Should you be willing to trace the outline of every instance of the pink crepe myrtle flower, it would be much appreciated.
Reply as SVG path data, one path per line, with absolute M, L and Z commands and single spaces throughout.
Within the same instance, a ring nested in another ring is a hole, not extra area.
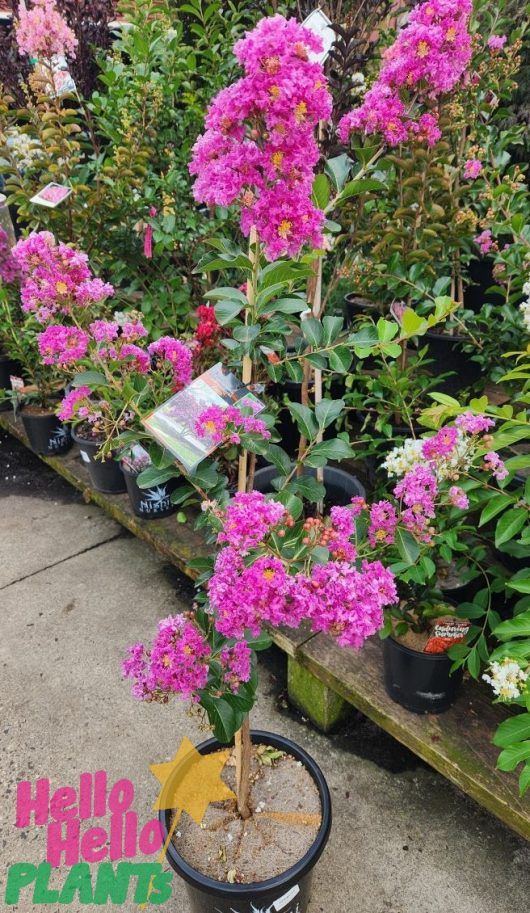
M 134 680 L 133 695 L 140 700 L 148 701 L 155 700 L 165 702 L 170 694 L 177 694 L 183 699 L 197 699 L 197 692 L 205 687 L 208 677 L 211 649 L 203 635 L 194 622 L 184 615 L 168 616 L 159 622 L 157 634 L 148 649 L 141 643 L 134 644 L 129 649 L 128 655 L 122 664 L 122 677 Z
M 238 492 L 233 498 L 227 507 L 224 514 L 223 529 L 218 535 L 218 542 L 227 544 L 244 554 L 259 544 L 284 517 L 286 513 L 285 507 L 279 502 L 267 499 L 260 491 Z
M 425 458 L 430 461 L 435 461 L 450 456 L 454 451 L 459 439 L 459 433 L 457 428 L 448 426 L 441 429 L 433 436 L 425 441 L 422 446 L 422 453 Z
M 464 163 L 463 175 L 464 179 L 469 180 L 475 180 L 481 174 L 483 167 L 482 162 L 478 159 L 469 159 Z
M 89 329 L 94 339 L 97 343 L 106 342 L 110 342 L 118 338 L 119 332 L 119 325 L 116 321 L 96 320 L 91 323 Z
M 470 61 L 472 52 L 469 25 L 471 5 L 467 0 L 457 0 L 434 2 L 427 1 L 412 8 L 407 24 L 399 33 L 393 45 L 384 52 L 383 63 L 378 77 L 363 99 L 362 104 L 344 116 L 339 123 L 338 130 L 342 142 L 347 142 L 352 131 L 381 134 L 387 144 L 394 146 L 411 139 L 419 139 L 433 146 L 441 136 L 436 111 L 432 110 L 433 104 L 439 96 L 452 90 L 462 78 Z M 428 110 L 418 114 L 422 107 Z
M 144 325 L 139 321 L 131 322 L 133 321 L 125 321 L 121 327 L 121 338 L 127 342 L 134 342 L 141 338 L 147 337 L 148 332 Z
M 324 214 L 312 204 L 311 193 L 315 167 L 319 159 L 319 151 L 314 134 L 318 122 L 331 116 L 331 100 L 322 66 L 310 60 L 310 53 L 323 45 L 320 39 L 293 20 L 277 15 L 264 19 L 235 46 L 235 53 L 245 72 L 241 79 L 221 91 L 211 103 L 205 119 L 206 132 L 199 137 L 194 147 L 190 173 L 195 176 L 194 195 L 199 202 L 227 206 L 238 203 L 241 209 L 241 227 L 245 235 L 255 226 L 269 260 L 283 255 L 296 256 L 304 245 L 321 246 Z
M 355 534 L 356 529 L 355 524 L 355 512 L 351 507 L 339 506 L 337 505 L 332 507 L 330 511 L 331 535 L 328 545 L 329 550 L 332 556 L 337 559 L 351 561 L 355 560 L 357 552 L 355 547 L 350 540 Z
M 239 444 L 241 440 L 240 433 L 255 433 L 268 440 L 271 436 L 263 420 L 255 418 L 254 415 L 248 416 L 243 415 L 238 407 L 233 406 L 223 407 L 213 405 L 202 411 L 195 423 L 195 429 L 197 434 L 201 439 L 208 438 L 215 444 Z
M 219 658 L 223 671 L 223 680 L 230 688 L 234 693 L 238 693 L 241 683 L 248 682 L 251 676 L 251 650 L 246 641 L 237 641 L 233 646 L 227 646 L 223 647 L 220 653 Z
M 173 368 L 175 388 L 180 389 L 190 383 L 192 376 L 192 353 L 189 347 L 179 340 L 168 336 L 163 336 L 148 346 L 149 353 L 154 358 L 155 364 L 160 364 L 162 367 L 164 362 L 168 362 Z
M 397 602 L 397 590 L 393 574 L 378 561 L 373 562 L 363 561 L 360 570 L 350 563 L 338 561 L 331 561 L 324 565 L 316 565 L 312 568 L 310 584 L 313 597 L 310 610 L 310 615 L 313 631 L 330 633 L 341 644 L 359 649 L 367 638 L 377 632 L 383 626 L 383 607 Z
M 125 343 L 116 351 L 116 356 L 119 361 L 125 361 L 130 364 L 131 370 L 143 374 L 147 374 L 151 366 L 151 360 L 149 355 L 146 351 L 131 343 Z
M 507 40 L 507 36 L 505 35 L 500 36 L 496 35 L 489 36 L 489 38 L 487 43 L 488 47 L 492 52 L 496 52 L 502 50 Z
M 485 470 L 491 472 L 497 481 L 501 481 L 508 476 L 509 472 L 503 461 L 496 452 L 490 451 L 484 455 L 484 466 Z
M 471 412 L 467 412 L 458 416 L 455 420 L 455 424 L 457 427 L 470 434 L 478 434 L 484 431 L 487 431 L 495 426 L 495 420 L 492 419 L 482 414 L 475 414 Z
M 16 260 L 12 253 L 7 233 L 0 227 L 0 278 L 5 284 L 10 284 L 18 278 L 19 274 L 19 268 Z
M 43 332 L 38 335 L 38 348 L 44 364 L 49 365 L 64 365 L 74 363 L 82 359 L 86 354 L 88 349 L 89 337 L 84 331 L 75 327 L 68 327 L 54 324 L 47 327 Z
M 27 8 L 24 2 L 19 5 L 16 27 L 16 39 L 20 52 L 36 58 L 50 58 L 54 56 L 64 56 L 75 57 L 76 49 L 78 42 L 73 31 L 67 24 L 57 9 L 55 0 L 32 0 L 31 8 Z
M 418 464 L 404 476 L 394 489 L 394 495 L 402 500 L 407 507 L 430 518 L 434 517 L 434 500 L 438 492 L 438 485 L 436 477 L 430 468 Z
M 75 291 L 74 296 L 77 304 L 81 307 L 88 307 L 89 305 L 101 303 L 114 294 L 114 287 L 109 283 L 105 282 L 99 278 L 87 279 L 80 283 Z
M 60 419 L 65 422 L 71 422 L 75 417 L 80 405 L 90 397 L 91 391 L 89 387 L 85 386 L 81 386 L 70 391 L 62 400 L 57 414 Z
M 369 516 L 368 539 L 371 546 L 385 545 L 394 543 L 395 533 L 398 523 L 398 517 L 394 506 L 388 500 L 382 500 L 372 505 L 369 512 Z
M 451 505 L 461 509 L 466 509 L 469 505 L 469 500 L 467 494 L 458 486 L 451 486 L 448 491 L 448 500 Z
M 491 229 L 486 229 L 473 239 L 477 245 L 484 256 L 490 252 L 494 245 L 494 241 L 492 235 Z

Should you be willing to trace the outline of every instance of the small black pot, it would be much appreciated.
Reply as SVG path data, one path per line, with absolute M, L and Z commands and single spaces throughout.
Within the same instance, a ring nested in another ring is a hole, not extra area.
M 130 502 L 136 516 L 145 520 L 160 519 L 174 513 L 178 508 L 171 503 L 171 494 L 179 486 L 179 479 L 175 478 L 155 487 L 143 489 L 139 487 L 136 480 L 138 475 L 131 471 L 122 463 L 122 469 Z
M 286 738 L 263 731 L 253 730 L 251 736 L 253 743 L 270 745 L 277 749 L 287 752 L 303 764 L 314 781 L 320 796 L 322 818 L 320 828 L 314 843 L 300 861 L 280 875 L 262 882 L 243 885 L 219 882 L 199 872 L 182 858 L 171 841 L 168 846 L 167 858 L 172 868 L 185 881 L 189 899 L 189 913 L 306 913 L 309 902 L 312 872 L 326 845 L 331 827 L 331 800 L 328 786 L 320 769 L 312 758 L 297 744 Z M 172 809 L 161 809 L 159 815 L 165 843 L 171 825 Z M 214 739 L 209 739 L 196 747 L 202 755 L 214 752 L 223 747 Z
M 101 493 L 112 494 L 122 493 L 126 491 L 125 479 L 119 462 L 110 457 L 103 460 L 95 458 L 100 447 L 99 443 L 79 437 L 73 431 L 73 439 L 79 446 L 81 459 L 87 468 L 92 486 Z
M 357 477 L 339 468 L 332 466 L 326 466 L 323 471 L 324 477 L 324 485 L 326 489 L 326 499 L 331 505 L 346 506 L 350 504 L 353 497 L 358 496 L 365 497 L 366 491 Z M 273 466 L 269 465 L 257 470 L 254 480 L 254 489 L 265 494 L 272 493 L 276 490 L 272 487 L 272 480 L 278 477 L 278 470 Z M 304 467 L 304 476 L 316 476 L 316 469 Z
M 33 451 L 39 455 L 50 456 L 66 453 L 72 446 L 72 439 L 69 427 L 63 424 L 54 413 L 33 415 L 22 409 L 21 414 L 23 425 Z
M 469 341 L 467 337 L 428 331 L 420 340 L 421 347 L 426 339 L 428 346 L 428 358 L 430 363 L 426 366 L 429 373 L 435 376 L 451 372 L 451 375 L 440 382 L 437 388 L 443 392 L 452 395 L 475 384 L 481 378 L 481 368 L 479 364 L 471 360 L 470 354 L 463 351 L 462 345 Z
M 384 681 L 386 693 L 397 703 L 413 713 L 440 713 L 446 711 L 456 700 L 462 679 L 462 669 L 456 670 L 451 676 L 450 671 L 452 662 L 446 654 L 429 654 L 410 649 L 390 636 L 383 641 Z
M 376 320 L 381 316 L 381 311 L 377 304 L 370 300 L 354 293 L 349 293 L 344 298 L 344 304 L 343 309 L 345 322 L 347 327 L 351 327 L 354 322 L 359 318 L 365 316 L 369 316 Z

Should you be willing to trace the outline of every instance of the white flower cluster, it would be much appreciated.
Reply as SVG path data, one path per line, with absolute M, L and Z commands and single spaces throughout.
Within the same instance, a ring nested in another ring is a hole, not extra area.
M 38 140 L 14 128 L 9 131 L 6 145 L 16 161 L 19 169 L 23 171 L 33 168 L 38 160 L 43 154 L 42 147 Z
M 514 659 L 506 658 L 499 662 L 493 662 L 490 667 L 489 674 L 484 672 L 482 679 L 491 685 L 495 695 L 504 700 L 510 700 L 520 697 L 529 676 L 528 671 L 524 671 Z
M 400 477 L 405 475 L 417 465 L 426 462 L 422 452 L 424 440 L 410 438 L 405 440 L 402 446 L 393 449 L 381 465 L 386 469 L 389 477 Z M 469 447 L 469 436 L 459 429 L 457 442 L 449 458 L 440 459 L 432 468 L 439 482 L 450 477 L 456 471 L 465 471 L 471 467 L 474 449 Z
M 410 438 L 405 440 L 402 446 L 393 449 L 381 465 L 387 472 L 390 477 L 400 477 L 405 475 L 419 463 L 424 461 L 422 454 L 423 441 Z
M 530 281 L 527 281 L 523 287 L 523 293 L 526 297 L 519 307 L 520 310 L 523 316 L 523 323 L 526 330 L 530 333 Z

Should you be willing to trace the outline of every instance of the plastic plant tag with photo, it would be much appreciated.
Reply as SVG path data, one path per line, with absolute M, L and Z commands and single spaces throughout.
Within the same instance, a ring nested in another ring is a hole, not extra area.
M 147 451 L 139 444 L 135 444 L 130 447 L 122 454 L 121 459 L 126 468 L 133 472 L 138 473 L 151 465 L 151 460 Z
M 183 390 L 173 396 L 141 421 L 150 435 L 154 438 L 178 460 L 187 471 L 193 471 L 199 463 L 211 454 L 218 447 L 210 438 L 200 438 L 196 431 L 196 423 L 199 417 L 208 407 L 217 406 L 224 408 L 236 405 L 243 405 L 243 401 L 251 403 L 254 414 L 264 411 L 265 406 L 238 378 L 219 363 L 193 381 Z
M 72 94 L 77 93 L 77 89 L 76 84 L 68 68 L 68 64 L 66 58 L 61 55 L 55 55 L 52 59 L 52 66 L 51 71 L 37 60 L 33 60 L 34 64 L 34 75 L 37 81 L 41 83 L 44 90 L 45 94 L 52 98 L 60 98 L 67 94 Z
M 73 190 L 65 185 L 61 185 L 52 181 L 30 199 L 31 203 L 51 208 L 55 208 L 67 199 Z
M 310 13 L 302 23 L 304 27 L 309 29 L 322 40 L 323 46 L 323 50 L 321 53 L 309 52 L 309 59 L 313 62 L 317 62 L 323 64 L 327 58 L 335 41 L 336 35 L 331 27 L 331 21 L 325 13 L 320 9 L 316 9 Z
M 446 621 L 441 621 L 435 624 L 431 634 L 424 648 L 424 652 L 430 654 L 437 654 L 446 652 L 452 646 L 463 643 L 470 627 L 470 623 L 465 620 L 455 619 L 451 619 Z

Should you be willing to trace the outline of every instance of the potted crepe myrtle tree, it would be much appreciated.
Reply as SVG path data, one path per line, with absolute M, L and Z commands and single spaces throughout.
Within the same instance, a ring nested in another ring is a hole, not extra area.
M 344 332 L 341 318 L 320 315 L 321 260 L 327 216 L 344 200 L 367 189 L 360 176 L 365 165 L 341 167 L 331 165 L 335 193 L 313 174 L 320 155 L 314 131 L 330 115 L 330 99 L 321 65 L 310 59 L 321 48 L 319 39 L 294 21 L 278 16 L 263 21 L 234 48 L 246 75 L 215 98 L 206 117 L 207 132 L 197 140 L 190 169 L 196 177 L 195 196 L 209 205 L 240 205 L 242 231 L 250 240 L 248 253 L 224 238 L 212 241 L 213 253 L 200 262 L 199 271 L 236 270 L 237 287 L 214 288 L 209 294 L 219 323 L 231 331 L 222 343 L 228 351 L 228 362 L 252 388 L 289 377 L 308 386 L 310 371 L 315 370 L 314 399 L 288 405 L 302 436 L 295 461 L 277 442 L 273 421 L 232 411 L 196 416 L 197 434 L 206 426 L 221 445 L 239 444 L 238 493 L 229 501 L 217 460 L 205 460 L 188 476 L 183 498 L 203 500 L 202 524 L 209 527 L 221 549 L 214 562 L 193 562 L 202 572 L 203 591 L 193 612 L 162 621 L 152 645 L 134 644 L 124 664 L 124 674 L 135 681 L 134 692 L 139 699 L 166 701 L 173 692 L 192 699 L 207 715 L 216 737 L 197 747 L 200 753 L 213 753 L 235 740 L 233 779 L 238 801 L 222 808 L 217 824 L 230 834 L 215 854 L 193 850 L 193 839 L 169 808 L 160 813 L 170 865 L 187 881 L 195 911 L 307 910 L 310 873 L 325 846 L 330 826 L 329 792 L 319 769 L 298 745 L 268 733 L 251 732 L 248 714 L 256 699 L 256 650 L 269 643 L 263 628 L 268 624 L 309 622 L 315 630 L 327 630 L 346 646 L 358 647 L 383 624 L 383 607 L 397 600 L 394 574 L 379 558 L 388 547 L 409 563 L 414 534 L 404 527 L 396 539 L 381 541 L 361 516 L 366 502 L 360 493 L 348 506 L 324 506 L 326 463 L 348 459 L 354 452 L 347 435 L 334 435 L 332 427 L 344 408 L 343 400 L 322 397 L 322 372 L 347 373 L 353 358 L 383 352 L 387 358 L 398 358 L 408 337 L 422 334 L 451 311 L 451 299 L 438 299 L 433 314 L 422 319 L 405 308 L 401 323 L 383 319 L 358 333 Z M 259 799 L 262 768 L 272 766 L 289 784 L 285 796 L 304 794 L 301 817 L 282 809 L 265 815 L 266 798 Z M 269 852 L 256 862 L 256 843 L 249 840 L 250 857 L 242 864 L 243 836 L 251 828 L 258 842 L 262 821 L 276 822 L 265 843 L 278 842 L 278 827 L 289 824 L 293 847 L 278 863 Z M 270 496 L 253 489 L 257 454 L 277 470 Z M 206 817 L 201 835 L 209 841 L 212 822 Z M 228 844 L 235 844 L 239 864 Z

